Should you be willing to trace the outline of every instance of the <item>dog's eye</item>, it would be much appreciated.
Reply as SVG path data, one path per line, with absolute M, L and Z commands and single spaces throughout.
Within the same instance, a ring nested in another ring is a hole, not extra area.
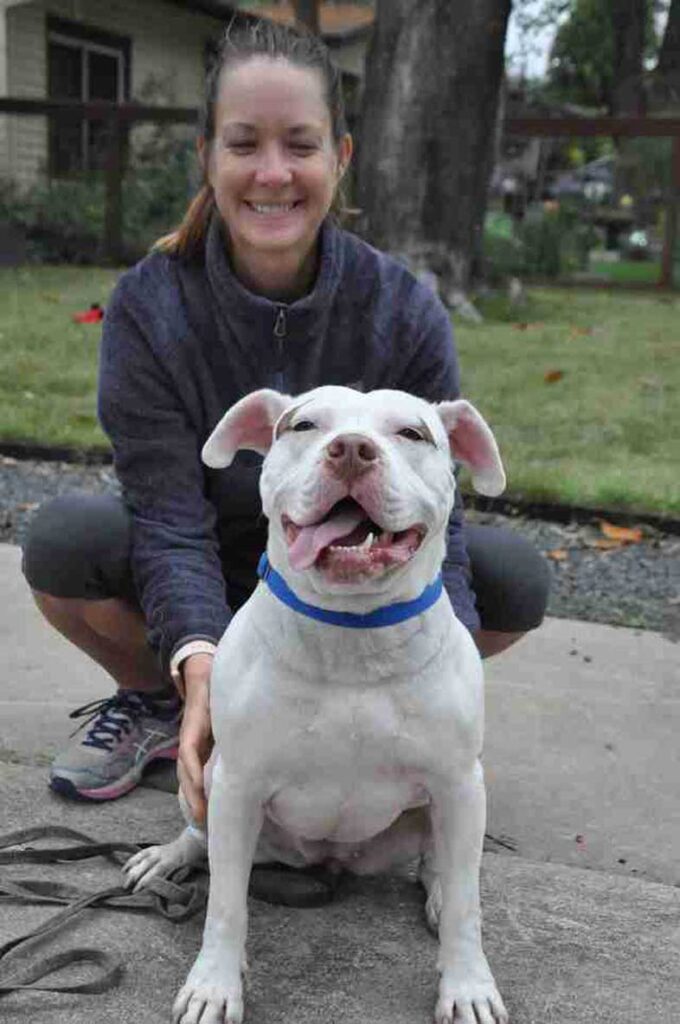
M 306 420 L 301 420 L 294 424 L 293 424 L 291 428 L 293 431 L 300 432 L 316 429 L 316 425 L 312 421 Z
M 406 427 L 398 431 L 398 436 L 414 441 L 423 441 L 426 439 L 421 432 L 414 428 L 410 427 Z

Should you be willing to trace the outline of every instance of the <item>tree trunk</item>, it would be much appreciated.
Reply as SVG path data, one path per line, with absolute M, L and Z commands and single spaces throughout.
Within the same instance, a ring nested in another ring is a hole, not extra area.
M 304 25 L 313 32 L 319 34 L 319 8 L 320 0 L 294 0 L 295 15 L 297 22 Z
M 357 199 L 362 212 L 361 229 L 373 244 L 403 256 L 417 268 L 436 273 L 444 299 L 469 285 L 473 261 L 480 251 L 488 184 L 493 165 L 497 111 L 504 64 L 503 53 L 511 0 L 419 0 L 377 0 L 377 21 L 369 51 L 357 162 Z
M 643 83 L 643 62 L 647 16 L 647 7 L 646 0 L 610 0 L 614 49 L 612 94 L 610 104 L 611 115 L 643 115 L 645 111 L 645 101 Z
M 659 53 L 658 61 L 654 76 L 658 87 L 660 88 L 666 101 L 676 104 L 680 101 L 680 0 L 671 0 L 666 26 Z

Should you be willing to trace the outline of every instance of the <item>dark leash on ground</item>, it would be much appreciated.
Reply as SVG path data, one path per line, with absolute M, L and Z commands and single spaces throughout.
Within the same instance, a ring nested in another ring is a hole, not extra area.
M 207 902 L 208 872 L 206 868 L 182 868 L 167 877 L 154 877 L 143 891 L 135 894 L 121 884 L 93 892 L 85 892 L 71 885 L 53 881 L 0 878 L 0 903 L 19 903 L 62 906 L 63 908 L 36 928 L 0 946 L 0 997 L 9 993 L 24 990 L 87 994 L 103 993 L 118 985 L 124 970 L 122 962 L 110 952 L 93 947 L 76 947 L 26 963 L 27 954 L 86 910 L 95 908 L 157 914 L 174 923 L 181 923 L 203 910 Z M 0 865 L 69 863 L 102 856 L 118 868 L 133 854 L 154 843 L 99 842 L 88 835 L 62 826 L 48 825 L 17 831 L 0 837 Z M 333 901 L 343 877 L 320 866 L 297 869 L 278 863 L 254 865 L 250 878 L 249 895 L 272 904 L 294 907 L 318 907 Z M 99 968 L 90 979 L 73 983 L 45 982 L 46 978 L 74 965 L 87 965 Z M 487 836 L 485 846 L 515 850 L 512 840 Z M 68 840 L 69 846 L 40 848 L 27 844 L 46 840 Z
M 0 996 L 20 990 L 89 994 L 103 993 L 119 984 L 124 970 L 122 962 L 110 952 L 93 947 L 79 947 L 36 959 L 31 965 L 26 965 L 27 954 L 86 910 L 95 908 L 157 914 L 173 923 L 181 923 L 203 910 L 207 901 L 208 877 L 207 868 L 182 868 L 165 878 L 155 877 L 143 891 L 135 894 L 121 884 L 94 892 L 85 892 L 71 885 L 50 881 L 0 878 L 0 903 L 59 905 L 63 908 L 32 931 L 0 945 Z M 119 868 L 132 855 L 153 843 L 99 842 L 85 834 L 65 827 L 50 825 L 17 831 L 0 837 L 0 865 L 53 864 L 103 857 Z M 262 864 L 253 868 L 248 895 L 267 902 L 298 907 L 320 906 L 333 900 L 340 878 L 320 868 L 294 870 L 280 864 Z M 88 964 L 98 969 L 89 980 L 72 983 L 46 982 L 46 978 L 66 968 Z M 38 848 L 26 844 L 54 839 L 71 841 L 69 846 Z

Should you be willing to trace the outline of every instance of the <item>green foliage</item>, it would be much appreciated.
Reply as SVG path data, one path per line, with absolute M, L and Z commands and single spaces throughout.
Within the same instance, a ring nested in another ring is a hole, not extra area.
M 578 208 L 569 204 L 537 204 L 529 208 L 522 222 L 513 229 L 511 218 L 493 214 L 487 216 L 484 239 L 484 265 L 486 279 L 493 283 L 511 276 L 554 279 L 587 266 L 589 249 L 595 244 L 596 237 L 592 228 L 581 220 Z
M 57 262 L 90 263 L 95 262 L 100 246 L 104 223 L 104 188 L 102 180 L 77 178 L 36 184 L 28 189 L 20 189 L 16 182 L 0 181 L 0 221 L 11 224 L 23 230 L 27 239 L 28 259 L 37 262 Z
M 614 36 L 611 0 L 572 0 L 568 18 L 559 26 L 553 47 L 548 73 L 552 97 L 592 107 L 610 107 L 615 86 L 614 51 Z M 658 45 L 654 22 L 654 3 L 648 2 L 646 6 L 646 36 L 644 54 L 645 60 L 650 61 L 656 56 Z
M 102 173 L 98 172 L 70 178 L 42 181 L 23 189 L 13 182 L 0 180 L 0 221 L 17 226 L 26 235 L 28 257 L 32 262 L 94 264 L 102 261 L 106 200 L 105 181 Z M 191 195 L 196 160 L 193 141 L 186 129 L 163 125 L 155 128 L 135 129 L 131 142 L 129 167 L 123 183 L 123 243 L 126 261 L 131 262 L 141 257 L 159 236 L 173 229 L 182 218 Z

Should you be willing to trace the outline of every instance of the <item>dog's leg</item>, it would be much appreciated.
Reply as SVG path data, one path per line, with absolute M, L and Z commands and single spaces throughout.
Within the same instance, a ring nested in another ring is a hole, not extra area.
M 471 772 L 464 778 L 432 794 L 432 822 L 437 875 L 441 891 L 441 910 L 439 918 L 440 953 L 439 957 L 440 983 L 435 1015 L 436 1024 L 472 1024 L 507 1024 L 508 1017 L 482 948 L 479 882 L 479 875 L 486 816 L 486 799 L 481 765 L 478 761 Z M 428 901 L 430 914 L 436 913 L 437 881 L 433 876 L 430 880 Z
M 242 971 L 245 966 L 244 952 L 247 927 L 247 895 L 249 876 L 263 817 L 261 804 L 242 779 L 226 775 L 218 760 L 213 777 L 208 813 L 209 821 L 208 841 L 211 878 L 207 911 L 202 948 L 173 1006 L 173 1024 L 196 1024 L 199 1020 L 213 1024 L 240 1024 L 243 1018 Z

